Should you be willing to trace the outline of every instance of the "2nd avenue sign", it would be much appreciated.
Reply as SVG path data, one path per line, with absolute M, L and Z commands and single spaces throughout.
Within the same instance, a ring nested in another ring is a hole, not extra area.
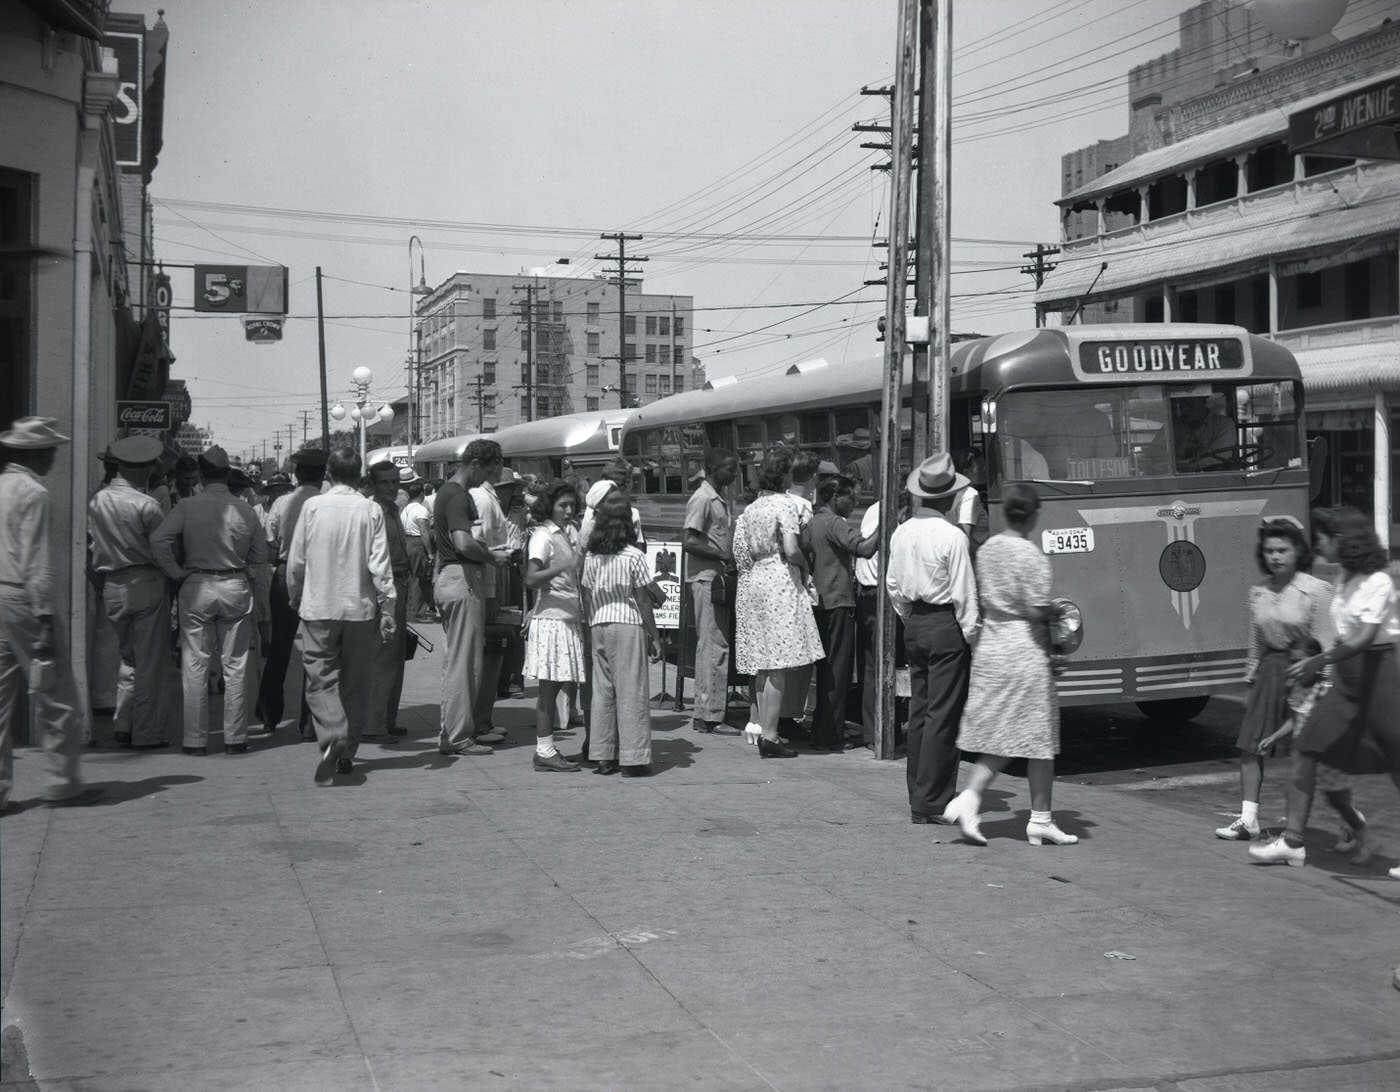
M 169 402 L 159 401 L 117 401 L 117 428 L 155 432 L 169 431 L 171 425 L 171 410 Z
M 1400 76 L 1376 83 L 1289 115 L 1289 141 L 1294 153 L 1310 150 L 1316 153 L 1393 158 L 1397 155 L 1396 127 L 1400 125 Z

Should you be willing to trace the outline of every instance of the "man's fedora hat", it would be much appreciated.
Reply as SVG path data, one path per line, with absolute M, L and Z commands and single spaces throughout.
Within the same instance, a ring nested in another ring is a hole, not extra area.
M 150 436 L 131 436 L 112 442 L 106 453 L 123 465 L 138 466 L 159 461 L 164 451 L 164 446 L 160 440 Z
M 225 449 L 218 445 L 212 445 L 203 451 L 198 457 L 201 462 L 214 469 L 229 469 L 231 465 Z
M 0 433 L 0 444 L 11 448 L 36 450 L 50 448 L 69 442 L 70 438 L 58 432 L 55 427 L 56 419 L 47 417 L 25 416 L 14 420 L 10 428 Z
M 927 499 L 936 499 L 948 496 L 970 485 L 969 478 L 955 471 L 952 457 L 946 453 L 938 453 L 924 460 L 908 477 L 906 487 L 911 495 Z

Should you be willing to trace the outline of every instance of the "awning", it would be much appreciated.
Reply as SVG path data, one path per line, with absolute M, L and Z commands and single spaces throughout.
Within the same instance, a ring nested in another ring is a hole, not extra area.
M 1301 350 L 1295 354 L 1302 372 L 1305 391 L 1330 394 L 1352 393 L 1369 396 L 1379 392 L 1400 394 L 1400 342 L 1390 341 L 1327 349 Z
M 1341 173 L 1323 183 L 1296 186 L 1287 198 L 1249 198 L 1228 207 L 1229 215 L 1217 215 L 1217 209 L 1175 218 L 1080 245 L 1066 244 L 1035 300 L 1039 306 L 1072 308 L 1085 295 L 1105 261 L 1109 266 L 1094 288 L 1093 299 L 1115 298 L 1141 287 L 1199 277 L 1238 266 L 1259 265 L 1271 257 L 1300 255 L 1310 249 L 1386 233 L 1391 240 L 1400 221 L 1400 172 L 1389 165 Z
M 1300 112 L 1387 79 L 1400 75 L 1400 69 L 1394 69 L 1266 110 L 1260 113 L 1142 154 L 1057 200 L 1058 206 L 1067 207 L 1169 174 L 1173 174 L 1256 147 L 1272 138 L 1287 139 L 1290 114 Z

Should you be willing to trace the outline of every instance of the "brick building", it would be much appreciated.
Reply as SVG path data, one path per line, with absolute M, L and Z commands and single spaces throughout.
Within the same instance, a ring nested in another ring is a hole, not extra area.
M 1249 21 L 1244 5 L 1209 0 L 1181 16 L 1182 47 L 1130 73 L 1130 132 L 1063 157 L 1062 254 L 1035 299 L 1040 314 L 1068 319 L 1082 304 L 1081 322 L 1229 322 L 1270 337 L 1294 351 L 1303 370 L 1309 432 L 1326 464 L 1317 503 L 1349 503 L 1373 514 L 1383 539 L 1400 540 L 1396 519 L 1400 382 L 1400 159 L 1395 158 L 1397 117 L 1382 122 L 1364 154 L 1290 143 L 1290 119 L 1400 80 L 1400 24 L 1387 20 L 1342 42 L 1329 38 L 1302 45 L 1275 40 Z
M 474 432 L 491 432 L 528 420 L 621 406 L 624 385 L 629 406 L 643 404 L 704 382 L 703 368 L 693 360 L 692 296 L 643 294 L 639 280 L 627 281 L 625 324 L 625 381 L 619 373 L 618 287 L 604 278 L 457 273 L 432 289 L 416 306 L 415 340 L 418 363 L 416 442 Z M 533 324 L 524 321 L 527 308 L 533 313 Z

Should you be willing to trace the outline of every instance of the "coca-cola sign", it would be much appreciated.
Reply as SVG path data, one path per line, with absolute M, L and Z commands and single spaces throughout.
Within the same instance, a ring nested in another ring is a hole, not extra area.
M 169 403 L 164 401 L 117 401 L 117 424 L 119 429 L 138 429 L 164 432 L 171 428 L 171 408 Z

